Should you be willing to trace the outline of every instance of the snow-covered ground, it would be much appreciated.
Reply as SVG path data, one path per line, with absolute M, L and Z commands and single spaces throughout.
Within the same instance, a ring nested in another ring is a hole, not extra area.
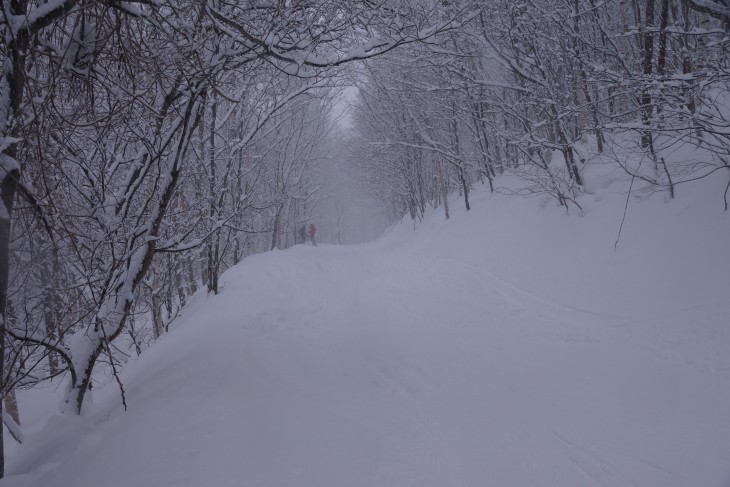
M 374 243 L 356 246 L 302 246 L 252 257 L 225 274 L 220 296 L 197 296 L 170 333 L 122 370 L 130 410 L 124 412 L 114 384 L 96 392 L 96 405 L 84 417 L 54 416 L 13 455 L 2 487 L 287 486 L 327 487 L 486 486 L 729 486 L 730 480 L 730 216 L 722 209 L 722 180 L 692 188 L 680 188 L 677 199 L 665 203 L 660 195 L 641 202 L 631 197 L 621 239 L 613 251 L 626 197 L 611 185 L 582 198 L 585 216 L 569 215 L 550 202 L 473 192 L 473 211 L 463 212 L 455 196 L 449 221 L 435 210 L 417 227 L 405 221 Z M 32 395 L 21 395 L 21 409 L 33 412 Z

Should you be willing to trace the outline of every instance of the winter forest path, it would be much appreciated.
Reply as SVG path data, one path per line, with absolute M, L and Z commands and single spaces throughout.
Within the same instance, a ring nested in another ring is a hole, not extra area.
M 681 348 L 677 338 L 653 336 L 654 323 L 572 308 L 514 286 L 485 267 L 415 246 L 378 243 L 353 247 L 307 246 L 252 257 L 224 275 L 222 293 L 194 303 L 171 334 L 124 370 L 130 411 L 120 414 L 112 389 L 105 391 L 114 408 L 96 412 L 97 426 L 66 448 L 65 458 L 50 458 L 46 474 L 15 477 L 28 487 L 227 486 L 397 487 L 416 486 L 654 486 L 721 485 L 727 478 L 730 396 L 727 391 L 730 370 L 715 367 Z

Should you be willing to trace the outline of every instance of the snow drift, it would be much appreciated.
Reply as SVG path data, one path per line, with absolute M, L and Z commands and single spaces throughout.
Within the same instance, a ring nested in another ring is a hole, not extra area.
M 620 239 L 613 250 L 627 199 L 621 185 L 596 186 L 581 201 L 585 215 L 567 214 L 550 200 L 523 199 L 475 190 L 472 212 L 454 211 L 448 221 L 436 209 L 417 225 L 404 221 L 371 245 L 300 247 L 251 257 L 225 274 L 220 296 L 198 295 L 170 333 L 122 370 L 130 411 L 124 412 L 114 383 L 96 393 L 96 403 L 83 417 L 55 416 L 29 427 L 28 442 L 13 455 L 2 487 L 253 486 L 623 486 L 726 486 L 730 481 L 730 300 L 728 296 L 730 218 L 722 209 L 720 181 L 706 181 L 687 188 L 668 204 L 659 195 L 642 201 L 631 196 Z M 36 391 L 20 396 L 22 409 L 35 411 L 29 400 L 42 394 Z

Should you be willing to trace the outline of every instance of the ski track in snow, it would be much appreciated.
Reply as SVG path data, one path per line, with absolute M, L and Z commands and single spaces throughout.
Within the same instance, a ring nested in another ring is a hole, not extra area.
M 176 330 L 124 371 L 131 411 L 121 414 L 113 390 L 107 391 L 108 405 L 94 413 L 98 426 L 70 439 L 63 454 L 49 450 L 17 459 L 2 487 L 167 486 L 432 486 L 436 487 L 495 486 L 720 486 L 730 457 L 730 397 L 727 390 L 728 369 L 683 354 L 681 340 L 660 338 L 628 317 L 585 310 L 553 302 L 512 284 L 487 269 L 458 259 L 383 246 L 337 247 L 323 245 L 257 256 L 225 274 L 223 292 L 187 312 Z M 707 313 L 726 313 L 721 307 Z

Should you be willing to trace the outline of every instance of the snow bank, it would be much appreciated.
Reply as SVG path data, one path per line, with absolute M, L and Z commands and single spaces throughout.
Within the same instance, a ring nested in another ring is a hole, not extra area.
M 630 196 L 620 242 L 613 250 L 627 199 L 625 179 L 601 185 L 596 175 L 590 194 L 582 195 L 583 217 L 558 207 L 550 200 L 517 198 L 475 190 L 472 212 L 459 211 L 460 200 L 452 199 L 450 220 L 434 209 L 417 226 L 404 220 L 371 245 L 302 247 L 250 257 L 226 274 L 220 296 L 199 295 L 164 338 L 122 369 L 130 410 L 123 413 L 114 383 L 96 393 L 96 405 L 84 417 L 55 416 L 10 459 L 9 475 L 0 487 L 130 486 L 401 486 L 564 485 L 726 486 L 730 480 L 730 301 L 728 294 L 730 218 L 722 209 L 720 179 L 684 185 L 675 200 Z

